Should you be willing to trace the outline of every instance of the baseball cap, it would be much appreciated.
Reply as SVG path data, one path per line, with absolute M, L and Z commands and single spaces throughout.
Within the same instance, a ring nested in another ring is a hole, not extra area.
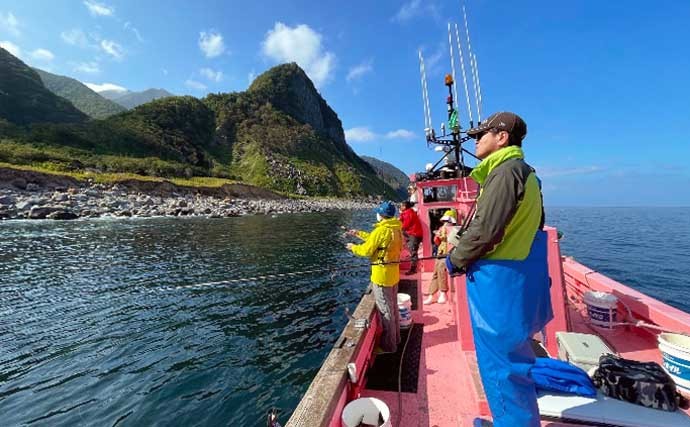
M 383 201 L 374 211 L 384 217 L 391 218 L 395 216 L 396 212 L 396 208 L 394 203 L 390 201 Z
M 520 140 L 524 139 L 527 133 L 527 128 L 526 124 L 522 118 L 516 114 L 511 112 L 497 112 L 488 117 L 487 119 L 478 126 L 467 131 L 468 136 L 472 137 L 490 129 L 503 130 L 516 137 Z

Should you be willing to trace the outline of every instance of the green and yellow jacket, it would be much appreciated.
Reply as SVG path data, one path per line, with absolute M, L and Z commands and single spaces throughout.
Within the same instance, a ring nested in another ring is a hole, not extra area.
M 371 233 L 360 231 L 356 235 L 365 241 L 358 245 L 353 245 L 352 250 L 353 254 L 364 257 L 368 257 L 372 264 L 371 273 L 371 281 L 376 284 L 387 287 L 397 285 L 399 281 L 399 265 L 398 263 L 403 245 L 402 224 L 400 220 L 396 218 L 387 218 L 376 223 Z M 391 264 L 384 264 L 387 262 L 395 262 Z
M 456 266 L 467 266 L 480 259 L 521 261 L 527 259 L 537 230 L 543 229 L 544 217 L 542 196 L 539 183 L 534 170 L 525 162 L 522 148 L 515 146 L 508 146 L 489 155 L 480 164 L 476 166 L 470 175 L 481 187 L 477 201 L 476 212 L 467 229 L 460 238 L 460 243 L 451 254 L 451 259 Z

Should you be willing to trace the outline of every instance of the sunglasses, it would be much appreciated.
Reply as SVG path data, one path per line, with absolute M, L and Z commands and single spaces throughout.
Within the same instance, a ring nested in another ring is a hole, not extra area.
M 490 128 L 474 135 L 473 138 L 477 141 L 478 141 L 483 138 L 484 135 L 488 133 L 497 133 L 502 132 L 494 128 Z

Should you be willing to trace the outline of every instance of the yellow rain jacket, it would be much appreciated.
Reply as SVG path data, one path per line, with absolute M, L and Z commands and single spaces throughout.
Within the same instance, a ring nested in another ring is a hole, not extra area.
M 371 282 L 381 286 L 390 287 L 394 286 L 398 284 L 400 275 L 398 263 L 403 245 L 402 224 L 400 220 L 396 218 L 385 218 L 374 225 L 374 228 L 371 233 L 362 231 L 358 231 L 357 236 L 365 242 L 352 247 L 353 254 L 364 257 L 368 257 L 372 264 L 378 264 L 371 267 Z M 396 262 L 391 264 L 381 264 L 379 263 L 394 262 Z

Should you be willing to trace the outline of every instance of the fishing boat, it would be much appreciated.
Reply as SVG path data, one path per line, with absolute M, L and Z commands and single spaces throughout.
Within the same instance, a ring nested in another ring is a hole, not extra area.
M 365 293 L 317 374 L 287 423 L 287 427 L 331 427 L 367 425 L 403 427 L 443 427 L 474 426 L 478 418 L 490 419 L 491 415 L 478 371 L 464 275 L 449 278 L 448 301 L 444 304 L 422 305 L 423 291 L 427 287 L 434 271 L 433 234 L 445 210 L 456 209 L 460 217 L 471 218 L 479 187 L 467 174 L 472 169 L 465 165 L 463 142 L 468 140 L 458 125 L 451 30 L 450 24 L 448 30 L 453 75 L 445 76 L 448 89 L 448 127 L 437 136 L 431 127 L 423 59 L 420 52 L 420 67 L 425 108 L 426 140 L 445 153 L 439 162 L 410 177 L 415 189 L 418 215 L 423 224 L 424 234 L 417 273 L 401 277 L 398 293 L 410 296 L 411 323 L 401 332 L 402 342 L 395 354 L 376 355 L 374 350 L 381 331 L 373 294 Z M 678 391 L 690 396 L 690 333 L 690 315 L 620 283 L 561 253 L 558 229 L 546 225 L 544 229 L 548 237 L 548 265 L 551 282 L 550 294 L 554 316 L 543 331 L 532 337 L 536 356 L 584 363 L 580 357 L 591 353 L 591 343 L 600 343 L 607 351 L 629 360 L 659 363 L 675 381 Z M 686 409 L 662 411 L 612 398 L 599 392 L 595 398 L 539 391 L 538 402 L 542 426 L 580 426 L 673 427 L 690 426 L 690 412 Z M 476 58 L 468 51 L 477 117 L 481 122 L 480 95 Z M 346 419 L 356 401 L 362 414 L 372 407 L 377 416 L 371 421 L 364 415 L 353 424 Z M 471 110 L 457 25 L 455 31 L 469 113 Z M 596 365 L 597 359 L 584 362 Z

